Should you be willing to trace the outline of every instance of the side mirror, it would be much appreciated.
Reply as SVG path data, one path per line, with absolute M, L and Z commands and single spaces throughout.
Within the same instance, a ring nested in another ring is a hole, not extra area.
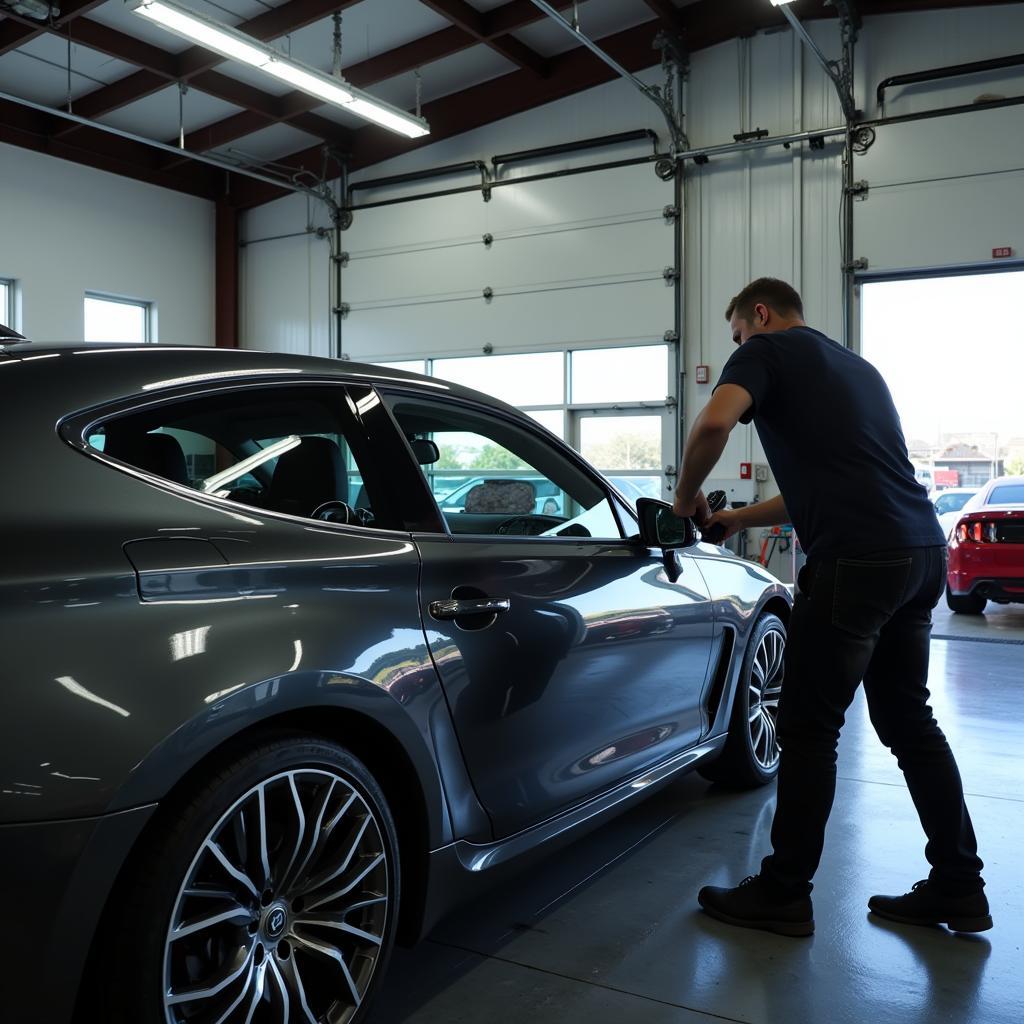
M 697 540 L 696 530 L 691 519 L 677 516 L 668 503 L 655 499 L 644 497 L 637 499 L 637 511 L 640 522 L 640 538 L 647 547 L 657 547 L 665 550 L 693 546 Z
M 410 442 L 413 453 L 419 465 L 431 465 L 439 461 L 440 457 L 439 449 L 436 443 L 432 440 L 419 438 L 412 438 Z

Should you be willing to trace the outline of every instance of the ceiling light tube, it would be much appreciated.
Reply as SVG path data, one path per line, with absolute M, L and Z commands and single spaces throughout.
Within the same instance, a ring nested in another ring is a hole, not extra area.
M 171 0 L 126 0 L 130 9 L 172 33 L 196 43 L 227 58 L 257 69 L 306 93 L 364 119 L 411 138 L 417 138 L 429 134 L 429 126 L 425 120 L 377 99 L 339 79 L 289 57 L 245 34 L 222 24 Z

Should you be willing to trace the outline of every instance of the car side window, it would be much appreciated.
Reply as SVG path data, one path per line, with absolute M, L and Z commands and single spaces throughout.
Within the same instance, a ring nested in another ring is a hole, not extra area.
M 606 490 L 542 436 L 508 419 L 455 402 L 393 393 L 383 396 L 407 441 L 430 441 L 436 446 L 436 459 L 419 465 L 450 531 L 456 535 L 529 536 L 552 539 L 592 538 L 620 540 L 622 531 Z
M 91 428 L 86 439 L 89 445 L 113 458 L 170 481 L 210 495 L 273 512 L 355 525 L 392 527 L 375 487 L 368 488 L 362 470 L 367 454 L 357 450 L 359 434 L 344 387 L 322 388 L 248 388 L 161 404 L 123 416 L 112 416 Z

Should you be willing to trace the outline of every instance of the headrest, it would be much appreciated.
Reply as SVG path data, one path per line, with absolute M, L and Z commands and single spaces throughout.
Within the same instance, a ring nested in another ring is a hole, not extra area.
M 531 482 L 523 480 L 487 480 L 472 488 L 466 496 L 465 509 L 466 513 L 499 513 L 511 515 L 533 514 L 536 497 L 536 488 Z
M 271 483 L 268 503 L 270 508 L 295 515 L 309 516 L 318 505 L 331 500 L 348 501 L 348 477 L 338 445 L 329 439 L 314 436 L 303 438 L 298 446 L 283 453 L 278 459 Z
M 190 485 L 184 453 L 178 440 L 170 434 L 123 432 L 113 431 L 107 432 L 104 453 L 140 469 L 176 483 Z

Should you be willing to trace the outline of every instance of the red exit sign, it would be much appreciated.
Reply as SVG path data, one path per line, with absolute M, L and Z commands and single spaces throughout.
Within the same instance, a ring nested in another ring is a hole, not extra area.
M 1011 258 L 1014 254 L 1012 247 L 1007 246 L 1005 247 L 992 248 L 992 259 L 1005 258 Z

